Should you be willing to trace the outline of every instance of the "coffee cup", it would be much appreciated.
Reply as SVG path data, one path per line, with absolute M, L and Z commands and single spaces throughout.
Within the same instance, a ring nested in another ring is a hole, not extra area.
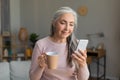
M 57 52 L 46 52 L 47 57 L 47 61 L 48 69 L 56 69 L 58 64 L 58 56 Z

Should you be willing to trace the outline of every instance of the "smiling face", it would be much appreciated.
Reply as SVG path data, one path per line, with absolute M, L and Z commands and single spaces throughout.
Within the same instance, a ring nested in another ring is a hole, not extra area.
M 60 39 L 65 39 L 72 34 L 73 30 L 74 30 L 74 26 L 75 22 L 74 19 L 75 21 L 73 14 L 69 13 L 67 13 L 62 15 L 54 22 L 53 23 L 54 28 L 55 26 L 55 30 L 54 34 L 55 32 L 54 37 L 56 37 Z

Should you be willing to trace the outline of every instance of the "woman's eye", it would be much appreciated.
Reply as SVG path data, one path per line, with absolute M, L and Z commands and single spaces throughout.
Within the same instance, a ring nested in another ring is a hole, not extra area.
M 74 24 L 70 24 L 71 27 L 74 27 Z
M 66 23 L 62 21 L 62 22 L 59 23 L 64 24 Z

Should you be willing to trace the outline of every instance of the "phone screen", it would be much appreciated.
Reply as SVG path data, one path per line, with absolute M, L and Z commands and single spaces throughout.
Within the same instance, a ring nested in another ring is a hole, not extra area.
M 86 50 L 88 42 L 88 40 L 86 39 L 80 39 L 78 43 L 78 45 L 76 49 L 77 52 L 79 50 L 77 49 Z

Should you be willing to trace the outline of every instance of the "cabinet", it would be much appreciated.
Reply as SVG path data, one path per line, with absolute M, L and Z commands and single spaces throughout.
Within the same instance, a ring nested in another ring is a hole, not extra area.
M 31 59 L 32 49 L 30 48 L 29 47 L 27 43 L 26 46 L 28 46 L 26 49 L 25 46 L 20 43 L 18 39 L 17 41 L 18 36 L 17 38 L 16 35 L 10 34 L 12 35 L 5 35 L 7 36 L 3 35 L 0 35 L 0 61 L 5 61 L 18 60 L 18 59 L 22 60 L 26 60 Z M 22 54 L 21 52 L 22 50 Z
M 12 55 L 11 54 L 11 39 L 10 32 L 11 34 L 10 29 L 10 0 L 0 0 L 0 60 L 2 60 L 2 58 L 4 55 L 7 56 L 7 54 Z M 7 53 L 5 54 L 3 53 Z
M 11 39 L 10 35 L 4 36 L 6 35 L 0 35 L 0 57 L 6 56 L 10 56 L 12 54 L 11 51 Z
M 97 80 L 102 80 L 100 79 L 106 80 L 106 51 L 103 49 L 94 51 L 90 49 L 88 49 L 87 52 L 88 57 L 91 57 L 92 59 L 91 63 L 96 63 L 97 67 L 96 66 L 97 70 L 96 72 L 97 74 Z M 100 76 L 100 67 L 104 68 L 103 69 L 102 68 L 103 72 Z M 103 63 L 100 63 L 100 59 L 102 59 L 103 57 Z M 90 65 L 89 68 L 90 72 L 92 72 L 90 68 Z M 91 78 L 91 75 L 90 76 Z

